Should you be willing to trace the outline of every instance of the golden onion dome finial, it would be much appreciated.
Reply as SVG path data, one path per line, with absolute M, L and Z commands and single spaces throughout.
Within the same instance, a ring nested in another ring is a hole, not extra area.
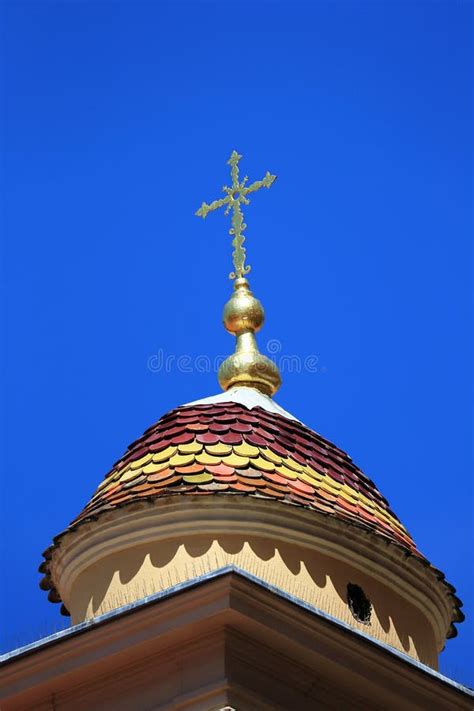
M 270 396 L 276 392 L 281 384 L 281 376 L 275 363 L 259 352 L 254 334 L 262 327 L 264 319 L 264 311 L 260 301 L 255 298 L 250 290 L 248 282 L 245 276 L 250 270 L 250 265 L 245 265 L 246 251 L 243 245 L 245 238 L 243 233 L 246 228 L 241 204 L 249 205 L 250 201 L 246 196 L 264 187 L 269 188 L 277 178 L 267 171 L 263 179 L 247 186 L 247 175 L 240 181 L 238 163 L 242 157 L 234 149 L 228 161 L 231 168 L 232 185 L 222 187 L 226 197 L 216 200 L 209 204 L 203 202 L 196 215 L 205 218 L 209 212 L 225 206 L 225 216 L 232 210 L 232 226 L 229 232 L 233 237 L 233 259 L 234 271 L 228 276 L 234 280 L 234 292 L 225 306 L 223 318 L 225 328 L 236 337 L 236 352 L 226 359 L 220 367 L 218 376 L 221 387 L 225 390 L 237 385 L 253 387 Z

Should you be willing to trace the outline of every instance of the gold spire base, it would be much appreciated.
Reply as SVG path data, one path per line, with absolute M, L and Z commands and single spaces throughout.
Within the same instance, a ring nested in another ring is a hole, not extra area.
M 234 293 L 225 306 L 223 318 L 225 328 L 236 337 L 236 348 L 235 353 L 226 359 L 221 365 L 218 375 L 220 385 L 225 390 L 238 385 L 252 387 L 269 396 L 273 395 L 281 385 L 281 376 L 275 363 L 259 352 L 254 334 L 262 327 L 264 320 L 264 311 L 260 301 L 255 298 L 250 290 L 247 278 L 237 278 L 234 284 Z

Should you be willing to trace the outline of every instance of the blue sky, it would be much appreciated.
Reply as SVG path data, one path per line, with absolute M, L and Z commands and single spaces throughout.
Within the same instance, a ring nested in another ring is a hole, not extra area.
M 216 374 L 149 369 L 153 355 L 228 355 L 234 345 L 220 324 L 222 307 L 230 292 L 231 251 L 225 218 L 215 213 L 204 222 L 193 216 L 202 201 L 215 198 L 228 178 L 226 161 L 233 147 L 243 154 L 242 170 L 255 180 L 268 169 L 279 176 L 271 190 L 256 195 L 245 213 L 252 289 L 266 307 L 267 321 L 259 340 L 264 353 L 268 340 L 279 340 L 282 355 L 318 356 L 317 372 L 285 373 L 278 403 L 346 450 L 378 485 L 426 555 L 457 588 L 468 618 L 440 658 L 443 673 L 474 685 L 468 659 L 473 650 L 472 524 L 470 259 L 472 164 L 472 68 L 471 7 L 469 3 L 230 3 L 14 2 L 2 4 L 3 221 L 2 258 L 4 360 L 2 366 L 3 639 L 2 651 L 42 636 L 63 622 L 38 586 L 41 552 L 80 510 L 113 462 L 141 432 L 172 406 L 218 392 Z

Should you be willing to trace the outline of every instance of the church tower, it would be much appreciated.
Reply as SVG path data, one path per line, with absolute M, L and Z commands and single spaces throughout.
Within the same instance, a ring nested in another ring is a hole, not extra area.
M 245 223 L 242 209 L 253 192 L 271 187 L 276 177 L 267 172 L 263 179 L 249 184 L 238 175 L 241 156 L 234 151 L 229 160 L 232 181 L 222 198 L 202 205 L 196 214 L 202 218 L 222 206 L 231 215 L 233 244 L 233 291 L 223 313 L 224 326 L 235 338 L 235 349 L 218 370 L 222 393 L 180 406 L 165 414 L 131 445 L 100 482 L 87 505 L 44 553 L 41 586 L 71 619 L 73 632 L 61 640 L 63 675 L 51 666 L 43 687 L 45 700 L 56 683 L 55 708 L 166 709 L 355 709 L 470 708 L 470 692 L 436 673 L 439 654 L 463 617 L 455 590 L 425 557 L 376 486 L 343 451 L 279 406 L 274 398 L 282 381 L 276 364 L 259 352 L 256 337 L 264 322 L 264 309 L 249 287 L 244 240 Z

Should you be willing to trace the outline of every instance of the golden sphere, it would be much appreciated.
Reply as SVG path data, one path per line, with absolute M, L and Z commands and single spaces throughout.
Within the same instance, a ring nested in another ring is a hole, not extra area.
M 247 386 L 255 388 L 259 390 L 266 395 L 271 396 L 278 390 L 281 384 L 281 377 L 278 368 L 275 363 L 268 358 L 257 351 L 249 351 L 245 352 L 237 352 L 227 358 L 220 367 L 218 375 L 220 385 L 224 391 L 234 386 Z
M 261 328 L 264 321 L 264 311 L 262 305 L 259 300 L 254 297 L 245 278 L 240 278 L 235 281 L 234 287 L 235 291 L 224 307 L 223 320 L 226 330 L 233 334 L 237 334 L 247 331 L 258 332 Z

